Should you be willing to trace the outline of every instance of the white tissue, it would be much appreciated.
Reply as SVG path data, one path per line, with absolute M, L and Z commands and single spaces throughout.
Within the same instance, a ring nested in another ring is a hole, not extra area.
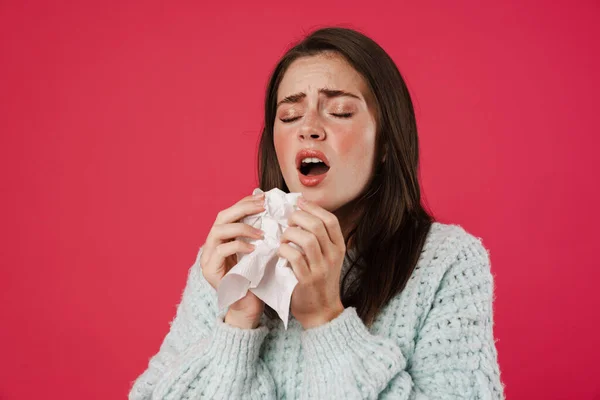
M 218 303 L 220 311 L 246 296 L 248 289 L 277 312 L 287 330 L 291 297 L 294 289 L 298 282 L 287 260 L 278 256 L 277 252 L 280 244 L 280 237 L 288 226 L 287 221 L 290 215 L 297 209 L 296 202 L 302 193 L 286 193 L 276 188 L 265 193 L 265 211 L 243 218 L 242 222 L 264 231 L 264 239 L 253 240 L 246 238 L 238 238 L 254 245 L 256 249 L 250 253 L 237 253 L 237 263 L 223 278 L 218 288 Z M 253 194 L 264 193 L 259 189 L 254 189 Z M 289 244 L 299 249 L 294 243 Z

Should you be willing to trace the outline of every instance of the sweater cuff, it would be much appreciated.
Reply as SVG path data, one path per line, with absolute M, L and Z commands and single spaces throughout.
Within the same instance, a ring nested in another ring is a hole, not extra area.
M 248 367 L 253 365 L 258 361 L 260 348 L 264 340 L 268 333 L 268 327 L 262 326 L 255 329 L 243 329 L 232 326 L 224 322 L 223 317 L 219 316 L 216 320 L 211 342 L 211 347 L 208 351 L 209 356 L 214 362 L 226 364 L 236 362 L 239 367 Z
M 256 397 L 254 391 L 269 393 L 274 391 L 274 383 L 259 359 L 260 348 L 268 332 L 268 328 L 263 326 L 256 329 L 240 329 L 224 323 L 222 317 L 217 317 L 211 334 L 188 349 L 169 370 L 153 393 L 156 398 L 197 398 L 201 392 L 212 394 L 207 398 L 241 398 L 242 394 L 252 393 L 253 398 L 264 398 L 264 396 Z
M 302 342 L 306 358 L 310 358 L 315 365 L 324 367 L 331 366 L 362 365 L 372 372 L 380 372 L 385 375 L 392 371 L 398 371 L 404 369 L 406 365 L 406 361 L 399 347 L 390 339 L 371 334 L 358 315 L 354 307 L 348 307 L 338 317 L 326 324 L 302 332 Z

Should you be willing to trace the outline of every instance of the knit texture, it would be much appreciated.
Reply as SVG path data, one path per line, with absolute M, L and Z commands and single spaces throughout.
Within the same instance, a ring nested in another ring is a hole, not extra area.
M 187 283 L 175 317 L 158 353 L 151 358 L 147 369 L 134 382 L 129 395 L 129 400 L 174 399 L 462 399 L 495 400 L 504 398 L 493 333 L 493 283 L 488 254 L 480 241 L 457 226 L 434 223 L 428 235 L 417 265 L 404 290 L 390 301 L 381 311 L 370 328 L 366 327 L 352 307 L 346 308 L 342 314 L 327 324 L 306 331 L 294 317 L 290 319 L 287 332 L 280 320 L 271 320 L 264 316 L 258 329 L 237 329 L 222 322 L 225 312 L 218 313 L 216 291 L 204 280 L 199 263 L 201 250 L 189 271 Z M 346 270 L 349 265 L 347 257 L 342 268 Z

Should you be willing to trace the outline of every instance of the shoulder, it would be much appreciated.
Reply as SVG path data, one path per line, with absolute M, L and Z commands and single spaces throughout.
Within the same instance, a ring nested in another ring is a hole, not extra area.
M 487 257 L 487 251 L 484 246 L 481 238 L 477 238 L 458 225 L 438 223 L 440 222 L 434 222 L 427 237 L 423 250 L 426 251 L 432 251 L 438 255 L 442 255 L 451 254 L 461 250 L 468 250 L 473 251 L 482 256 Z
M 489 255 L 488 251 L 484 245 L 482 239 L 474 236 L 458 225 L 453 225 L 438 223 L 437 222 L 432 224 L 430 231 L 425 241 L 417 267 L 420 268 L 433 269 L 446 272 L 449 269 L 458 265 L 470 265 L 489 270 L 490 266 Z
M 391 326 L 393 331 L 406 329 L 407 339 L 418 333 L 430 313 L 452 313 L 476 303 L 490 303 L 492 296 L 493 284 L 488 253 L 481 240 L 458 225 L 437 223 L 433 223 L 427 236 L 418 261 L 404 289 L 389 302 L 380 316 L 380 320 L 375 325 L 376 329 L 383 332 Z M 411 342 L 402 342 L 410 355 Z M 383 328 L 388 324 L 388 328 Z
M 484 245 L 482 239 L 471 234 L 458 225 L 453 225 L 433 223 L 422 251 L 419 261 L 412 277 L 417 280 L 425 295 L 432 300 L 442 293 L 449 293 L 466 291 L 475 292 L 491 298 L 493 290 L 493 278 L 491 271 L 489 252 Z

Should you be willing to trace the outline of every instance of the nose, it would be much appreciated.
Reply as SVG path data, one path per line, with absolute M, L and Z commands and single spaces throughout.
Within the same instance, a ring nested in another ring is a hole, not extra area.
M 314 114 L 306 117 L 303 125 L 299 129 L 298 135 L 298 139 L 302 141 L 311 139 L 314 140 L 324 140 L 326 137 L 325 129 L 319 120 L 319 117 Z

